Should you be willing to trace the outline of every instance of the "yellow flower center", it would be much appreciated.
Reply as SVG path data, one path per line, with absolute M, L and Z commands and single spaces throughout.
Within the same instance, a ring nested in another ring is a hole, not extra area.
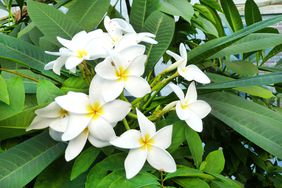
M 181 102 L 181 108 L 184 109 L 188 108 L 189 106 L 188 101 L 184 101 L 186 102 Z
M 150 135 L 148 134 L 147 134 L 143 137 L 141 137 L 139 141 L 142 146 L 142 149 L 146 149 L 150 150 L 151 147 L 154 142 L 154 141 L 151 137 L 150 139 Z
M 60 117 L 63 118 L 67 116 L 68 114 L 68 112 L 66 110 L 62 109 L 60 109 L 59 114 Z
M 89 111 L 88 115 L 92 117 L 94 119 L 96 119 L 100 117 L 104 112 L 102 106 L 101 107 L 100 103 L 94 103 L 93 105 L 89 105 L 88 108 L 88 113 Z
M 88 55 L 88 52 L 86 50 L 82 49 L 81 50 L 77 50 L 76 54 L 77 52 L 77 57 L 79 58 L 83 58 Z
M 122 67 L 118 67 L 120 68 L 116 70 L 116 75 L 119 79 L 121 81 L 126 81 L 128 77 L 128 71 Z

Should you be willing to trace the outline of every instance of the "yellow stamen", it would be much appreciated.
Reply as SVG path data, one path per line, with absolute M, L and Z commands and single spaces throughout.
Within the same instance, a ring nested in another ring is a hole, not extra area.
M 86 50 L 82 49 L 83 50 L 77 50 L 76 54 L 77 52 L 77 57 L 80 58 L 82 58 L 88 55 L 88 52 Z
M 123 67 L 119 67 L 118 71 L 117 69 L 116 72 L 116 76 L 118 77 L 120 81 L 126 81 L 128 77 L 128 70 L 124 69 Z
M 62 109 L 60 109 L 59 114 L 61 118 L 63 118 L 67 116 L 68 114 L 68 112 L 66 110 Z
M 184 101 L 186 102 L 181 102 L 181 108 L 184 109 L 189 108 L 189 106 L 188 101 Z
M 98 103 L 94 103 L 93 105 L 89 105 L 88 108 L 89 115 L 88 113 L 88 115 L 92 117 L 94 119 L 96 119 L 100 117 L 104 112 L 102 106 L 101 107 L 100 103 L 96 102 Z
M 154 141 L 151 137 L 150 139 L 150 135 L 148 134 L 146 134 L 145 137 L 142 138 L 142 136 L 139 141 L 142 146 L 142 149 L 146 149 L 150 150 L 152 145 L 154 142 Z

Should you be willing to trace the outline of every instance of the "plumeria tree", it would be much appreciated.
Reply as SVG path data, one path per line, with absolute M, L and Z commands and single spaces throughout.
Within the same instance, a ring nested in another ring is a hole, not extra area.
M 282 38 L 278 31 L 270 26 L 282 21 L 282 17 L 278 16 L 263 21 L 258 8 L 253 0 L 247 0 L 245 7 L 245 26 L 233 0 L 202 0 L 194 4 L 187 0 L 118 0 L 112 4 L 107 0 L 77 0 L 38 2 L 33 0 L 4 1 L 0 5 L 11 14 L 3 22 L 0 38 L 0 149 L 0 187 L 6 188 L 29 187 L 200 187 L 208 188 L 225 187 L 237 188 L 242 187 L 281 187 L 282 129 L 282 118 L 280 104 L 282 75 L 280 60 L 274 68 L 266 66 L 268 60 L 281 51 Z M 12 13 L 11 6 L 18 6 L 20 16 Z

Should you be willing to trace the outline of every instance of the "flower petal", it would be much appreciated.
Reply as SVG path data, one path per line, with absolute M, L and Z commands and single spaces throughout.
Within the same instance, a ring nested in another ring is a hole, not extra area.
M 187 107 L 183 107 L 181 103 L 182 102 L 178 102 L 176 105 L 176 113 L 179 118 L 179 119 L 184 120 L 185 120 L 190 117 L 196 116 L 198 117 L 196 113 L 193 111 L 191 109 L 189 105 Z
M 169 86 L 181 101 L 184 99 L 184 94 L 181 88 L 178 86 L 172 83 L 170 83 Z
M 127 102 L 120 100 L 115 100 L 108 103 L 107 103 L 102 107 L 104 111 L 102 116 L 109 122 L 116 122 L 120 121 L 128 114 L 131 109 L 131 104 Z
M 139 131 L 132 129 L 125 132 L 120 136 L 115 138 L 116 139 L 111 140 L 110 143 L 115 146 L 120 148 L 131 149 L 140 148 L 142 146 L 140 142 L 141 136 L 141 135 L 140 131 Z
M 196 116 L 190 116 L 190 117 L 185 120 L 185 121 L 189 127 L 191 127 L 194 131 L 198 132 L 202 132 L 203 128 L 203 124 L 201 118 Z
M 106 120 L 101 117 L 100 117 L 96 119 L 92 119 L 90 123 L 88 128 L 90 132 L 94 137 L 103 141 L 109 141 L 115 138 L 116 136 L 116 135 L 113 128 L 111 124 L 106 121 Z
M 142 149 L 132 149 L 134 150 L 130 150 L 129 153 L 126 158 L 125 161 L 124 165 L 126 173 L 126 177 L 127 179 L 131 179 L 133 177 L 138 174 L 144 165 L 144 164 L 146 161 L 147 155 L 147 151 Z
M 67 128 L 62 137 L 62 140 L 65 141 L 71 140 L 78 136 L 79 134 L 83 132 L 85 128 L 89 125 L 90 122 L 92 117 L 87 115 L 74 114 L 70 114 L 69 121 Z
M 67 95 L 61 96 L 55 98 L 56 103 L 64 109 L 70 112 L 80 114 L 87 114 L 89 111 L 88 107 L 90 103 L 89 100 L 88 96 L 86 94 L 77 92 L 68 92 Z
M 126 48 L 120 51 L 121 56 L 125 58 L 127 60 L 127 64 L 125 66 L 127 67 L 135 58 L 144 54 L 146 49 L 147 48 L 143 45 L 140 45 L 136 44 L 138 45 L 133 45 Z
M 207 102 L 200 100 L 197 101 L 193 103 L 189 104 L 190 109 L 198 115 L 201 119 L 205 117 L 211 112 L 211 108 L 209 104 Z
M 185 63 L 186 66 L 187 60 L 187 53 L 185 45 L 182 43 L 181 43 L 179 47 L 179 49 L 180 55 Z
M 59 42 L 60 43 L 65 47 L 71 50 L 75 50 L 76 48 L 73 42 L 70 40 L 65 39 L 60 37 L 57 37 L 57 39 Z
M 173 126 L 171 125 L 164 127 L 158 131 L 157 131 L 155 135 L 152 139 L 154 140 L 153 145 L 162 149 L 166 149 L 171 145 L 172 137 L 172 132 Z
M 173 158 L 167 151 L 157 147 L 153 146 L 152 146 L 148 152 L 147 160 L 150 165 L 154 168 L 161 171 L 170 172 L 175 172 L 176 170 L 176 164 Z
M 89 142 L 94 146 L 98 148 L 100 148 L 111 145 L 108 141 L 104 141 L 97 139 L 90 134 L 88 137 Z
M 68 145 L 65 152 L 65 157 L 66 161 L 69 161 L 73 159 L 79 155 L 79 154 L 83 149 L 86 143 L 88 136 L 88 131 L 84 131 L 75 138 L 69 141 Z
M 154 124 L 142 113 L 136 108 L 137 116 L 140 129 L 142 137 L 144 137 L 148 134 L 150 137 L 154 136 L 156 132 L 156 128 Z
M 195 84 L 195 82 L 192 82 L 189 86 L 187 90 L 187 92 L 185 97 L 185 101 L 188 101 L 188 104 L 192 103 L 196 101 L 197 101 L 197 92 Z
M 69 116 L 67 116 L 63 118 L 59 118 L 50 123 L 49 127 L 53 129 L 55 131 L 60 132 L 64 132 L 66 131 L 69 120 Z
M 97 65 L 96 64 L 95 70 L 98 75 L 104 79 L 111 80 L 118 80 L 117 73 L 116 75 L 116 70 L 115 66 L 113 66 L 111 62 L 112 60 L 110 58 L 106 58 L 105 60 Z
M 65 64 L 67 57 L 63 56 L 60 57 L 56 59 L 52 68 L 54 73 L 58 74 L 59 75 L 60 75 L 60 71 L 61 69 Z
M 36 114 L 41 117 L 50 118 L 59 118 L 60 116 L 60 111 L 63 109 L 55 102 L 53 102 L 51 103 L 45 107 L 37 110 L 36 109 L 35 114 Z
M 151 92 L 151 90 L 150 86 L 146 80 L 141 77 L 133 76 L 129 76 L 125 82 L 125 89 L 133 96 L 137 98 L 142 97 Z
M 83 59 L 81 58 L 79 58 L 75 56 L 71 56 L 67 58 L 66 61 L 65 65 L 66 69 L 70 70 L 74 68 L 81 63 L 82 63 Z
M 167 54 L 175 59 L 175 61 L 182 61 L 183 60 L 182 57 L 175 53 L 169 50 L 167 50 L 166 53 Z
M 195 80 L 195 81 L 199 83 L 206 84 L 210 83 L 210 79 L 195 65 L 188 65 L 188 66 L 184 68 L 180 68 L 179 66 L 178 70 L 179 74 L 185 79 L 189 81 Z
M 147 59 L 147 56 L 146 55 L 142 55 L 137 57 L 133 60 L 133 61 L 129 66 L 127 69 L 128 70 L 128 74 L 132 76 L 140 76 L 144 73 L 145 69 L 145 63 Z
M 61 143 L 62 139 L 61 138 L 63 133 L 62 132 L 58 132 L 54 130 L 51 128 L 49 128 L 49 134 L 52 139 L 56 141 L 60 141 Z
M 50 123 L 54 121 L 55 120 L 57 119 L 55 118 L 44 118 L 37 116 L 33 119 L 33 120 L 29 126 L 29 127 L 26 128 L 26 131 L 41 129 L 43 129 L 49 127 Z

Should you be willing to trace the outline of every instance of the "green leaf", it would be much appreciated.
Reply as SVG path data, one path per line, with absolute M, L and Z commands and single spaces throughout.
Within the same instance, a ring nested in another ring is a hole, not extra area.
M 69 78 L 63 82 L 63 85 L 61 89 L 62 90 L 65 92 L 71 91 L 80 92 L 88 93 L 89 88 L 89 84 L 85 81 L 86 80 L 80 77 L 71 77 Z
M 205 182 L 205 181 L 198 178 L 177 178 L 172 181 L 174 181 L 179 185 L 184 188 L 210 188 L 209 184 Z
M 164 180 L 173 179 L 171 178 L 180 177 L 196 177 L 200 178 L 207 179 L 211 180 L 215 178 L 214 177 L 210 175 L 204 173 L 196 169 L 185 166 L 178 166 L 178 167 L 176 171 L 177 172 L 172 173 L 168 173 L 165 178 Z
M 44 75 L 48 77 L 52 78 L 57 81 L 62 81 L 62 78 L 55 74 L 51 71 L 45 71 L 44 68 L 45 64 L 55 59 L 51 56 L 46 54 L 41 49 L 21 40 L 9 36 L 4 34 L 0 34 L 0 58 L 3 59 L 9 60 L 26 67 L 34 69 L 40 72 Z
M 146 17 L 146 13 L 148 6 L 148 1 L 150 0 L 134 0 L 132 4 L 132 7 L 130 17 L 130 22 L 134 28 L 137 32 L 140 32 L 144 26 L 145 21 Z
M 282 51 L 282 44 L 275 46 L 263 59 L 263 63 L 264 63 L 270 59 L 271 58 L 275 56 Z
M 227 188 L 225 187 L 232 188 L 243 188 L 244 186 L 235 181 L 233 181 L 227 177 L 225 177 L 219 174 L 212 173 L 210 174 L 217 178 L 217 180 L 212 180 L 211 187 L 222 188 Z M 217 186 L 214 185 L 215 181 L 217 185 Z
M 77 33 L 83 29 L 73 20 L 52 6 L 34 1 L 32 0 L 28 0 L 27 4 L 28 6 L 28 13 L 32 21 L 39 30 L 47 37 L 58 44 L 59 46 L 59 44 L 56 39 L 57 35 L 63 38 L 70 39 Z M 80 11 L 84 13 L 84 10 Z
M 217 0 L 200 0 L 200 3 L 210 7 L 211 8 L 216 10 L 220 12 L 223 12 L 220 5 Z
M 15 78 L 17 77 L 13 78 L 12 78 L 6 81 L 7 85 L 7 89 L 9 94 L 10 100 L 10 104 L 8 105 L 2 102 L 0 102 L 0 121 L 7 118 L 12 116 L 22 111 L 24 107 L 25 96 L 24 91 L 23 83 L 21 78 Z
M 65 148 L 65 144 L 55 142 L 49 137 L 47 132 L 44 132 L 0 154 L 0 164 L 1 168 L 0 175 L 0 187 L 23 187 L 28 183 L 50 164 L 53 161 L 63 153 Z
M 265 49 L 274 47 L 282 43 L 282 37 L 280 34 L 262 33 L 255 33 L 247 36 L 237 41 L 231 45 L 218 52 L 211 57 L 212 58 L 217 58 L 226 56 L 236 54 L 251 52 Z
M 272 73 L 261 75 L 255 76 L 253 77 L 243 78 L 231 81 L 218 83 L 214 83 L 207 85 L 199 87 L 201 89 L 219 89 L 230 88 L 241 87 L 259 85 L 268 85 L 282 82 L 282 74 L 278 72 L 279 73 Z
M 233 43 L 235 41 L 249 34 L 260 30 L 268 26 L 270 26 L 281 21 L 282 21 L 282 16 L 278 16 L 274 18 L 273 18 L 253 24 L 252 25 L 245 28 L 228 36 L 215 39 L 212 40 L 200 45 L 188 52 L 188 57 L 190 65 L 191 64 L 195 64 L 200 62 L 208 58 L 219 51 Z
M 72 168 L 71 175 L 70 179 L 72 180 L 76 178 L 88 169 L 95 160 L 101 151 L 94 147 L 89 147 L 89 148 L 85 150 L 76 158 Z
M 71 5 L 67 14 L 70 17 L 79 25 L 80 25 L 87 31 L 91 31 L 96 28 L 99 25 L 108 9 L 109 9 L 110 4 L 110 0 L 91 0 L 93 1 L 85 0 L 77 0 Z
M 191 19 L 192 18 L 194 14 L 194 10 L 192 6 L 188 1 L 184 0 L 163 0 L 160 2 L 160 6 L 159 10 L 165 13 L 175 16 L 180 16 L 188 22 L 190 23 Z
M 98 163 L 92 168 L 88 174 L 85 186 L 87 188 L 92 188 L 97 186 L 104 176 L 105 177 L 108 173 L 109 171 L 113 171 L 120 170 L 124 169 L 123 162 L 125 158 L 125 153 L 118 153 L 109 156 L 102 161 Z
M 216 37 L 218 37 L 218 32 L 215 26 L 208 20 L 200 16 L 196 17 L 198 18 L 195 18 L 192 20 L 195 26 L 204 32 L 208 34 L 210 34 Z
M 262 17 L 261 15 L 258 7 L 254 1 L 255 0 L 247 0 L 245 4 L 245 17 L 246 23 L 247 25 L 251 25 L 257 22 L 258 22 L 262 21 Z
M 38 104 L 43 104 L 52 102 L 57 96 L 65 94 L 51 82 L 47 80 L 40 80 L 38 84 L 37 89 L 36 96 Z
M 238 11 L 236 6 L 233 1 L 234 0 L 220 0 L 221 6 L 223 10 L 225 16 L 230 26 L 234 32 L 235 32 L 243 28 L 243 25 L 241 17 Z
M 203 172 L 219 174 L 223 171 L 225 163 L 225 159 L 222 150 L 222 148 L 219 148 L 219 150 L 213 151 L 208 154 L 205 160 L 201 165 L 201 170 L 205 171 Z M 203 167 L 202 165 L 203 163 Z
M 228 62 L 228 61 L 223 63 L 226 65 L 227 69 L 231 70 L 233 73 L 237 73 L 238 75 L 243 77 L 252 76 L 258 74 L 259 71 L 258 70 L 257 66 L 247 61 L 236 61 Z
M 35 106 L 37 107 L 32 107 L 28 108 L 23 111 L 21 111 L 18 113 L 8 118 L 1 121 L 0 122 L 0 140 L 11 138 L 22 135 L 27 134 L 27 133 L 25 130 L 30 124 L 32 120 L 34 117 L 34 110 L 40 107 L 41 106 Z
M 254 143 L 275 156 L 282 159 L 282 116 L 278 113 L 271 110 L 265 107 L 232 94 L 221 92 L 214 92 L 202 96 L 202 98 L 210 104 L 212 108 L 212 114 L 217 118 Z
M 10 103 L 9 95 L 6 82 L 4 78 L 0 75 L 0 101 L 1 101 L 7 104 L 8 106 Z
M 151 45 L 147 45 L 147 49 L 146 53 L 148 57 L 148 60 L 146 66 L 146 71 L 152 71 L 155 65 L 165 52 L 169 46 L 172 40 L 174 34 L 175 24 L 174 20 L 170 17 L 160 12 L 156 11 L 155 11 L 146 19 L 145 24 L 145 31 L 152 33 L 156 35 L 156 41 L 158 41 L 158 44 L 154 45 L 150 44 Z
M 192 155 L 194 162 L 195 165 L 198 169 L 202 161 L 203 152 L 204 152 L 202 143 L 201 139 L 198 134 L 198 133 L 193 130 L 189 127 L 187 125 L 186 129 L 185 134 L 189 149 Z

